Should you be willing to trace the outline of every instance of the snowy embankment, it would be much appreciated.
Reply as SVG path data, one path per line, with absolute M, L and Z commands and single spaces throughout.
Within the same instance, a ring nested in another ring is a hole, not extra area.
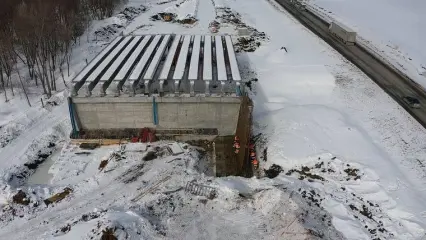
M 263 45 L 252 54 L 240 55 L 240 61 L 244 61 L 256 70 L 258 80 L 253 97 L 255 102 L 254 113 L 256 132 L 265 134 L 268 157 L 266 168 L 273 163 L 283 166 L 285 172 L 279 177 L 297 184 L 301 181 L 319 190 L 325 199 L 322 206 L 333 215 L 333 224 L 349 239 L 419 239 L 425 235 L 425 208 L 424 203 L 426 196 L 424 189 L 426 170 L 426 156 L 424 146 L 426 139 L 426 131 L 363 73 L 350 64 L 331 48 L 305 29 L 283 10 L 277 6 L 273 7 L 266 2 L 259 3 L 249 0 L 242 7 L 230 3 L 231 7 L 238 10 L 248 23 L 265 32 L 270 38 L 270 42 Z M 271 22 L 281 24 L 280 31 L 271 26 Z
M 335 19 L 346 24 L 358 32 L 358 36 L 357 41 L 365 48 L 369 51 L 375 53 L 386 62 L 405 74 L 426 89 L 426 51 L 423 43 L 426 38 L 424 31 L 424 11 L 426 4 L 423 0 L 416 0 L 412 1 L 408 4 L 403 1 L 394 0 L 390 1 L 381 0 L 377 1 L 369 1 L 365 0 L 357 1 L 350 1 L 310 0 L 309 3 L 324 19 Z
M 220 23 L 219 33 L 235 33 L 235 26 L 249 27 L 255 36 L 248 38 L 234 38 L 242 77 L 250 81 L 254 103 L 254 132 L 263 134 L 262 141 L 268 155 L 267 162 L 261 162 L 261 168 L 268 168 L 274 163 L 284 168 L 281 174 L 273 179 L 216 178 L 204 175 L 206 152 L 181 144 L 183 151 L 164 142 L 147 145 L 106 146 L 92 150 L 84 150 L 68 142 L 69 125 L 66 106 L 62 103 L 24 129 L 22 133 L 0 150 L 0 165 L 2 180 L 0 191 L 0 203 L 3 209 L 0 215 L 0 239 L 7 239 L 88 239 L 114 235 L 121 239 L 223 239 L 303 239 L 307 238 L 340 239 L 420 239 L 425 235 L 426 209 L 424 205 L 426 177 L 426 131 L 365 75 L 280 8 L 265 1 L 251 0 L 221 1 L 200 1 L 198 8 L 198 22 L 188 27 L 181 24 L 149 19 L 177 2 L 160 3 L 134 0 L 127 7 L 137 7 L 143 2 L 148 10 L 134 15 L 128 22 L 120 15 L 94 23 L 88 38 L 90 43 L 83 41 L 75 50 L 71 78 L 84 66 L 86 57 L 90 61 L 105 44 L 120 33 L 148 34 L 157 33 L 208 34 L 208 23 L 216 19 L 216 10 L 220 9 L 218 19 Z M 52 165 L 47 172 L 53 176 L 44 184 L 21 185 L 32 172 L 10 181 L 13 173 L 22 172 L 24 164 L 30 163 L 40 150 L 47 154 L 55 148 L 50 142 L 64 144 L 59 157 L 52 159 Z M 197 196 L 184 190 L 189 182 L 215 189 L 215 197 Z M 178 155 L 172 156 L 170 148 Z
M 176 15 L 176 20 L 180 21 L 193 18 L 193 19 L 197 19 L 197 15 L 198 7 L 200 0 L 185 0 L 180 3 L 170 7 L 167 8 L 162 12 L 167 13 L 171 13 Z

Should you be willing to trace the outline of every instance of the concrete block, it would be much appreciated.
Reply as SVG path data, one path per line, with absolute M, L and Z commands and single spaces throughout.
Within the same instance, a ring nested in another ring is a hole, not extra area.
M 99 104 L 94 104 L 95 110 L 99 112 L 105 112 L 114 111 L 114 105 L 113 105 L 106 103 L 97 103 Z
M 100 129 L 100 127 L 98 123 L 94 124 L 90 124 L 83 122 L 82 121 L 82 125 L 84 129 Z
M 155 127 L 152 121 L 151 122 L 147 122 L 141 121 L 136 120 L 134 123 L 135 128 L 142 128 L 146 127 L 151 128 Z
M 115 111 L 128 112 L 133 112 L 134 110 L 135 104 L 133 103 L 113 103 Z
M 135 126 L 135 121 L 128 121 L 130 122 L 122 121 L 118 121 L 115 126 L 115 128 L 135 128 L 136 124 Z
M 98 119 L 100 123 L 106 122 L 107 123 L 116 123 L 117 121 L 116 115 L 109 112 L 98 112 L 97 115 Z
M 155 99 L 159 103 L 180 103 L 182 102 L 182 98 L 180 97 L 160 97 Z

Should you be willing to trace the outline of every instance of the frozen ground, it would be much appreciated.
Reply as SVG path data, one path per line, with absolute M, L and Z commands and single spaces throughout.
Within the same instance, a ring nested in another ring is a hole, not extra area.
M 75 49 L 72 72 L 68 81 L 84 66 L 86 57 L 90 61 L 103 46 L 121 31 L 126 34 L 163 33 L 208 34 L 208 23 L 216 19 L 220 22 L 220 33 L 235 33 L 235 25 L 246 25 L 266 34 L 249 41 L 234 38 L 234 43 L 242 49 L 237 56 L 244 79 L 253 79 L 251 95 L 254 101 L 254 132 L 263 134 L 258 146 L 260 152 L 267 146 L 267 162 L 261 162 L 261 168 L 269 168 L 273 163 L 283 167 L 282 173 L 274 179 L 213 178 L 202 174 L 205 160 L 203 152 L 189 147 L 175 157 L 164 149 L 170 144 L 161 142 L 146 148 L 128 145 L 122 150 L 117 146 L 104 147 L 89 151 L 69 143 L 68 135 L 70 130 L 66 107 L 63 102 L 66 91 L 57 92 L 58 106 L 19 109 L 20 99 L 0 104 L 2 128 L 12 129 L 15 122 L 22 122 L 17 132 L 0 150 L 0 239 L 90 239 L 114 233 L 119 239 L 173 239 L 413 239 L 424 239 L 426 226 L 426 184 L 426 131 L 366 76 L 296 21 L 287 13 L 270 2 L 257 0 L 213 1 L 198 0 L 196 24 L 180 24 L 175 22 L 151 21 L 150 17 L 175 5 L 176 1 L 165 3 L 133 0 L 127 5 L 138 9 L 142 3 L 147 8 L 128 18 L 123 18 L 123 11 L 111 18 L 94 23 L 87 38 L 83 37 L 80 45 Z M 27 184 L 26 180 L 36 170 L 28 168 L 58 151 L 60 156 L 52 156 L 51 165 L 47 171 L 51 176 L 40 182 Z M 199 184 L 213 187 L 217 194 L 212 200 L 183 191 L 186 184 L 193 180 Z M 69 194 L 60 201 L 51 205 L 42 201 L 60 192 Z M 142 160 L 149 150 L 158 152 L 158 157 L 150 161 Z M 12 196 L 22 195 L 19 189 L 26 194 L 19 205 Z M 241 47 L 254 42 L 255 47 Z
M 373 50 L 383 55 L 393 64 L 425 88 L 426 88 L 426 51 L 424 45 L 426 37 L 424 30 L 426 26 L 424 10 L 426 9 L 426 2 L 422 0 L 413 0 L 409 1 L 395 0 L 378 0 L 374 1 L 362 0 L 357 1 L 345 0 L 340 1 L 328 0 L 309 0 L 318 10 L 325 14 L 342 22 L 356 30 L 360 35 L 359 40 Z

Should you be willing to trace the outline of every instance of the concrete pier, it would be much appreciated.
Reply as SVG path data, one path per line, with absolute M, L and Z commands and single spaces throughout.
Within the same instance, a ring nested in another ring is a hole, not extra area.
M 73 101 L 82 129 L 92 130 L 93 129 L 114 129 L 137 128 L 180 129 L 193 129 L 216 128 L 219 135 L 231 135 L 235 134 L 240 109 L 241 99 L 237 97 L 154 97 L 157 104 L 158 124 L 154 125 L 153 97 L 117 97 L 113 98 L 97 97 L 75 97 Z

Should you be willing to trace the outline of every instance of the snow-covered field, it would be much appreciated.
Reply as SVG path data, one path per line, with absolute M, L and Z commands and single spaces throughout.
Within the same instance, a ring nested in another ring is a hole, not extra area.
M 424 30 L 426 27 L 424 10 L 426 9 L 426 2 L 422 0 L 412 0 L 408 1 L 396 0 L 374 0 L 376 1 L 362 0 L 355 1 L 349 0 L 343 0 L 339 1 L 331 0 L 308 0 L 320 12 L 342 22 L 356 30 L 359 35 L 358 40 L 372 50 L 384 56 L 387 60 L 420 84 L 426 89 L 426 51 L 424 45 L 426 39 L 426 35 Z
M 208 25 L 214 20 L 221 22 L 219 33 L 236 33 L 235 25 L 246 25 L 266 34 L 266 38 L 257 38 L 261 46 L 253 48 L 254 52 L 241 52 L 237 54 L 243 78 L 252 79 L 254 107 L 254 132 L 263 134 L 258 146 L 260 152 L 267 146 L 267 162 L 261 162 L 261 168 L 269 168 L 275 163 L 283 168 L 282 173 L 274 179 L 263 178 L 263 172 L 257 178 L 247 179 L 236 177 L 216 178 L 203 174 L 206 160 L 202 150 L 180 143 L 184 151 L 175 156 L 166 150 L 170 145 L 166 142 L 144 145 L 105 146 L 92 150 L 81 149 L 69 141 L 68 109 L 63 102 L 66 91 L 57 92 L 58 106 L 18 108 L 24 99 L 17 98 L 8 103 L 0 103 L 1 129 L 18 129 L 0 149 L 0 239 L 99 239 L 101 235 L 115 234 L 119 239 L 358 239 L 424 239 L 426 232 L 426 131 L 407 113 L 366 76 L 275 4 L 264 0 L 209 0 L 187 1 L 197 5 L 195 25 L 149 19 L 154 15 L 174 6 L 178 1 L 165 2 L 132 0 L 127 6 L 138 7 L 143 4 L 147 9 L 130 18 L 124 18 L 119 14 L 111 18 L 93 23 L 87 43 L 84 36 L 74 53 L 72 73 L 68 81 L 84 66 L 86 57 L 89 62 L 103 46 L 121 31 L 125 34 L 166 33 L 209 34 Z M 190 181 L 203 186 L 212 187 L 216 193 L 214 197 L 198 196 L 186 191 L 185 187 Z M 47 159 L 51 154 L 50 166 L 41 165 L 36 171 L 47 171 L 49 177 L 26 180 L 34 171 L 31 164 Z M 62 199 L 55 203 L 45 200 L 58 193 Z M 154 160 L 143 159 L 151 151 L 157 152 Z M 244 44 L 234 36 L 234 44 Z M 187 4 L 184 9 L 194 9 Z M 6 134 L 0 133 L 0 140 Z M 175 142 L 172 148 L 178 149 Z

